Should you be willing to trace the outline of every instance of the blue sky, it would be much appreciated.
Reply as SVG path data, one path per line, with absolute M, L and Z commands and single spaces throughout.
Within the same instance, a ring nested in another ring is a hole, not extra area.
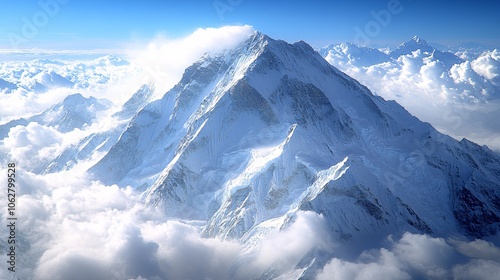
M 316 46 L 349 41 L 375 45 L 398 44 L 417 35 L 431 42 L 450 44 L 460 42 L 473 41 L 500 47 L 500 1 L 431 1 L 427 0 L 319 1 L 260 1 L 256 0 L 160 1 L 146 0 L 140 1 L 108 0 L 104 1 L 76 0 L 30 0 L 26 1 L 0 1 L 0 49 L 23 48 L 72 49 L 119 48 L 129 42 L 136 42 L 146 41 L 161 33 L 169 37 L 179 37 L 188 34 L 200 27 L 219 27 L 224 25 L 247 24 L 272 37 L 292 42 L 302 40 Z

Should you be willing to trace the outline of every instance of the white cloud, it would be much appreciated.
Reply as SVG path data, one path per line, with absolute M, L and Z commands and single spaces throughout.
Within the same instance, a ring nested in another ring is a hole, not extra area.
M 448 277 L 447 267 L 451 264 L 453 253 L 452 247 L 446 243 L 445 239 L 439 238 L 432 238 L 428 236 L 406 233 L 394 246 L 392 250 L 398 258 L 399 262 L 404 263 L 403 267 L 411 267 L 410 271 L 414 270 L 429 279 L 442 279 Z
M 2 148 L 5 153 L 10 153 L 11 157 L 24 165 L 25 168 L 29 170 L 38 167 L 40 163 L 50 159 L 59 152 L 63 141 L 63 135 L 53 128 L 42 126 L 36 123 L 29 123 L 26 127 L 20 126 L 15 127 L 10 130 L 8 137 L 4 139 Z
M 395 241 L 390 237 L 391 245 L 389 249 L 384 248 L 363 252 L 356 261 L 348 261 L 336 258 L 331 259 L 317 275 L 317 280 L 328 279 L 451 279 L 495 279 L 499 272 L 500 263 L 498 258 L 499 248 L 492 244 L 483 240 L 467 241 L 448 240 L 417 234 L 405 233 L 399 240 Z
M 106 56 L 101 58 L 86 60 L 50 60 L 12 61 L 4 62 L 0 67 L 0 78 L 17 85 L 17 89 L 0 94 L 0 102 L 7 105 L 0 112 L 0 117 L 4 122 L 21 117 L 28 117 L 39 113 L 62 100 L 70 94 L 79 93 L 87 97 L 105 98 L 121 105 L 126 99 L 132 95 L 134 89 L 138 89 L 141 85 L 139 81 L 130 77 L 135 77 L 138 70 L 124 61 L 112 56 Z
M 498 86 L 500 86 L 500 51 L 496 49 L 492 51 L 486 51 L 483 53 L 476 59 L 471 63 L 472 67 L 474 71 L 491 81 Z
M 311 250 L 329 251 L 331 246 L 323 217 L 313 212 L 298 212 L 295 221 L 282 231 L 276 230 L 264 236 L 258 246 L 253 248 L 238 241 L 202 237 L 200 226 L 166 219 L 163 213 L 140 203 L 140 194 L 130 188 L 120 188 L 116 186 L 105 186 L 87 180 L 84 174 L 79 174 L 74 170 L 44 175 L 35 175 L 23 170 L 18 173 L 18 183 L 23 190 L 19 197 L 19 213 L 23 213 L 18 228 L 18 236 L 30 245 L 22 249 L 23 260 L 18 264 L 21 268 L 18 276 L 23 277 L 33 274 L 33 279 L 140 279 L 232 279 L 237 278 L 248 279 L 266 272 L 271 266 L 280 274 L 294 273 L 297 262 Z
M 410 275 L 399 267 L 399 264 L 396 256 L 391 252 L 382 248 L 380 251 L 380 258 L 378 262 L 363 263 L 355 263 L 335 258 L 330 261 L 320 272 L 317 277 L 317 280 L 336 280 L 343 279 L 358 280 L 381 279 L 392 279 L 396 280 L 407 279 L 411 279 Z
M 185 69 L 199 59 L 206 53 L 211 53 L 220 52 L 234 47 L 241 43 L 255 32 L 251 26 L 244 26 L 227 26 L 219 28 L 213 28 L 199 29 L 188 36 L 182 38 L 172 39 L 161 35 L 156 37 L 153 41 L 148 44 L 146 48 L 141 50 L 133 56 L 132 61 L 144 69 L 143 78 L 147 81 L 151 81 L 157 85 L 157 91 L 160 95 L 164 93 L 179 81 Z
M 487 260 L 472 260 L 466 264 L 462 265 L 458 265 L 453 268 L 453 278 L 457 280 L 466 280 L 471 279 L 482 280 L 486 280 L 497 279 L 500 274 L 500 263 Z
M 258 240 L 259 245 L 254 249 L 250 256 L 243 256 L 244 267 L 241 267 L 236 275 L 238 279 L 256 279 L 270 267 L 275 267 L 277 275 L 292 273 L 304 256 L 310 252 L 316 251 L 327 252 L 331 252 L 334 246 L 329 233 L 323 216 L 314 212 L 306 211 L 301 211 L 296 213 L 295 221 L 288 227 L 279 231 L 274 230 Z
M 470 242 L 455 240 L 451 240 L 450 243 L 454 245 L 461 254 L 470 258 L 484 259 L 489 260 L 495 261 L 500 263 L 500 248 L 496 247 L 493 243 L 479 239 Z
M 273 269 L 275 276 L 291 277 L 300 276 L 303 271 L 297 265 L 307 253 L 336 254 L 322 216 L 312 212 L 298 212 L 294 221 L 282 230 L 274 230 L 264 235 L 252 246 L 238 241 L 202 237 L 200 227 L 183 221 L 167 220 L 163 213 L 140 203 L 140 194 L 129 188 L 120 188 L 116 186 L 104 186 L 68 171 L 59 174 L 37 175 L 23 172 L 18 181 L 27 189 L 19 199 L 22 203 L 19 210 L 23 217 L 19 230 L 31 246 L 22 254 L 32 266 L 22 264 L 26 268 L 19 276 L 35 273 L 34 279 L 77 279 L 82 274 L 93 279 L 252 279 Z M 355 262 L 334 257 L 318 272 L 317 279 L 448 279 L 452 277 L 463 279 L 487 279 L 498 272 L 500 249 L 493 244 L 482 240 L 467 241 L 436 238 L 425 235 L 406 233 L 398 241 L 389 236 L 390 247 L 363 252 Z
M 500 89 L 496 82 L 500 76 L 500 55 L 497 50 L 485 52 L 476 60 L 454 65 L 449 69 L 429 55 L 418 50 L 395 59 L 386 58 L 385 62 L 376 61 L 368 65 L 360 65 L 348 49 L 337 48 L 329 53 L 326 58 L 330 63 L 367 86 L 376 94 L 388 100 L 395 100 L 420 119 L 430 123 L 439 130 L 460 140 L 465 137 L 480 144 L 485 144 L 493 149 L 500 150 L 500 125 L 491 123 L 493 119 L 497 119 L 500 115 L 500 109 L 498 102 L 500 95 Z
M 14 56 L 6 56 L 14 59 L 3 61 L 0 65 L 0 78 L 19 87 L 8 92 L 4 89 L 0 96 L 0 103 L 10 105 L 5 107 L 0 112 L 0 122 L 4 122 L 21 117 L 34 115 L 63 100 L 67 95 L 79 93 L 87 97 L 105 98 L 120 106 L 143 84 L 151 82 L 155 83 L 156 98 L 160 97 L 179 81 L 185 69 L 206 53 L 218 52 L 234 47 L 246 39 L 255 32 L 251 26 L 227 26 L 219 28 L 198 29 L 187 37 L 173 39 L 162 36 L 158 36 L 145 46 L 131 46 L 120 53 L 129 60 L 107 55 L 96 58 L 94 54 L 99 54 L 103 51 L 93 52 L 84 52 L 82 58 L 74 51 L 56 51 L 38 50 L 24 51 L 20 53 L 21 58 Z

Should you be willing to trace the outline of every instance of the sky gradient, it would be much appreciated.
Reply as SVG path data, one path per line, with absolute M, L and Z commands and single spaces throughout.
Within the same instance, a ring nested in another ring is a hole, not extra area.
M 473 41 L 496 47 L 500 46 L 500 1 L 439 1 L 417 0 L 333 1 L 277 1 L 233 0 L 199 1 L 190 0 L 181 2 L 165 0 L 126 1 L 110 0 L 105 1 L 61 0 L 42 0 L 38 1 L 1 1 L 0 24 L 0 49 L 41 48 L 46 49 L 91 49 L 102 48 L 115 49 L 131 42 L 147 41 L 160 33 L 170 37 L 178 37 L 186 35 L 199 28 L 247 24 L 272 37 L 292 42 L 303 40 L 315 46 L 322 46 L 330 43 L 355 42 L 371 45 L 396 45 L 416 35 L 429 41 L 447 45 L 462 42 Z

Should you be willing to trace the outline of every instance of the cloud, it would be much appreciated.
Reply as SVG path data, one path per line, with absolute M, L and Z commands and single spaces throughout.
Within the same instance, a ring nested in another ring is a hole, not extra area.
M 500 275 L 500 263 L 487 260 L 472 260 L 466 264 L 462 265 L 458 265 L 453 268 L 453 278 L 458 280 L 475 279 L 481 280 L 482 279 L 486 280 L 495 279 Z
M 162 213 L 139 203 L 140 195 L 130 188 L 119 188 L 115 186 L 102 186 L 95 182 L 89 182 L 82 176 L 69 177 L 65 174 L 36 175 L 25 173 L 21 184 L 36 184 L 29 193 L 24 194 L 19 198 L 23 219 L 19 227 L 20 235 L 31 244 L 23 253 L 23 263 L 18 265 L 24 267 L 18 276 L 32 275 L 34 279 L 251 279 L 274 270 L 273 278 L 292 279 L 299 277 L 304 270 L 297 269 L 297 262 L 309 252 L 335 254 L 322 216 L 312 212 L 298 212 L 294 222 L 281 231 L 275 230 L 263 236 L 255 247 L 235 240 L 222 240 L 218 238 L 205 238 L 201 236 L 200 227 L 193 223 L 183 221 L 167 220 Z M 317 279 L 493 279 L 498 273 L 500 249 L 493 244 L 483 240 L 470 241 L 436 238 L 425 235 L 406 233 L 399 240 L 389 237 L 389 247 L 364 251 L 356 261 L 334 258 L 318 271 Z
M 420 119 L 431 124 L 439 130 L 459 140 L 465 137 L 480 144 L 485 144 L 493 149 L 500 150 L 500 126 L 491 122 L 500 116 L 500 108 L 498 104 L 500 97 L 500 89 L 497 84 L 500 76 L 500 56 L 497 50 L 485 52 L 475 60 L 465 62 L 448 67 L 428 54 L 418 50 L 393 60 L 388 57 L 383 60 L 358 60 L 357 55 L 364 59 L 365 53 L 358 54 L 345 47 L 337 47 L 330 51 L 325 58 L 330 63 L 367 86 L 376 94 L 388 100 L 395 100 Z
M 30 170 L 37 167 L 42 163 L 48 160 L 52 159 L 53 155 L 58 153 L 60 151 L 63 140 L 63 134 L 52 128 L 40 125 L 36 123 L 29 123 L 26 127 L 22 126 L 17 126 L 11 129 L 7 137 L 3 140 L 3 144 L 2 148 L 5 153 L 9 153 L 12 158 L 23 164 L 26 169 Z
M 479 239 L 473 240 L 475 241 L 470 242 L 455 240 L 451 240 L 450 243 L 454 245 L 459 252 L 465 256 L 472 258 L 483 259 L 495 261 L 500 263 L 500 248 L 496 247 L 493 243 Z
M 354 263 L 335 258 L 333 259 L 321 270 L 316 279 L 319 280 L 326 280 L 349 279 L 353 280 L 384 279 L 412 279 L 410 275 L 406 272 L 402 271 L 394 254 L 384 249 L 381 249 L 378 262 L 364 263 Z
M 23 220 L 19 230 L 30 245 L 23 254 L 33 265 L 20 264 L 27 268 L 21 275 L 34 274 L 34 279 L 74 279 L 87 270 L 92 270 L 85 276 L 94 279 L 252 279 L 264 275 L 286 279 L 301 277 L 301 261 L 305 256 L 326 255 L 335 255 L 335 249 L 322 216 L 313 212 L 299 211 L 291 223 L 280 230 L 273 229 L 250 242 L 202 237 L 200 222 L 168 220 L 163 213 L 140 203 L 140 194 L 130 188 L 120 188 L 116 186 L 105 186 L 89 181 L 83 176 L 68 176 L 71 171 L 58 174 L 38 175 L 24 173 L 19 181 L 23 186 L 32 185 L 19 199 Z M 500 249 L 492 243 L 482 240 L 471 241 L 439 238 L 418 234 L 406 233 L 399 239 L 389 236 L 389 247 L 365 251 L 354 261 L 334 257 L 318 271 L 317 279 L 451 279 L 489 279 L 498 272 Z
M 334 258 L 327 263 L 319 272 L 317 276 L 317 280 L 330 279 L 449 279 L 493 279 L 498 275 L 500 266 L 498 255 L 500 248 L 484 240 L 467 241 L 447 240 L 418 234 L 406 233 L 397 241 L 390 236 L 389 240 L 391 244 L 390 248 L 383 248 L 363 252 L 356 261 L 350 261 Z
M 326 223 L 322 215 L 309 211 L 300 211 L 296 213 L 295 219 L 292 224 L 280 231 L 274 230 L 258 240 L 258 245 L 249 256 L 243 256 L 242 260 L 246 265 L 238 270 L 235 278 L 240 279 L 257 279 L 271 267 L 275 268 L 275 276 L 289 273 L 293 274 L 294 270 L 298 265 L 304 256 L 311 252 L 331 252 L 335 246 L 328 232 Z
M 18 229 L 18 238 L 28 245 L 17 247 L 23 257 L 19 264 L 20 270 L 17 276 L 42 280 L 51 279 L 108 279 L 250 279 L 271 271 L 277 275 L 294 273 L 297 265 L 304 256 L 315 251 L 331 252 L 331 241 L 322 216 L 312 212 L 298 212 L 294 220 L 283 230 L 273 229 L 266 234 L 261 235 L 254 245 L 235 240 L 223 240 L 219 238 L 206 238 L 201 235 L 201 224 L 187 221 L 168 220 L 164 214 L 140 202 L 141 194 L 133 189 L 102 185 L 97 182 L 89 181 L 84 175 L 73 170 L 37 176 L 20 168 L 17 181 L 22 190 L 18 197 L 19 211 L 22 215 Z
M 155 83 L 155 97 L 159 98 L 179 81 L 185 69 L 199 59 L 206 53 L 218 52 L 235 47 L 255 32 L 251 26 L 224 26 L 226 27 L 199 29 L 184 38 L 169 38 L 160 35 L 153 39 L 146 45 L 136 45 L 124 46 L 124 50 L 119 52 L 120 57 L 113 55 L 100 55 L 103 51 L 91 52 L 37 50 L 25 51 L 18 55 L 11 56 L 11 52 L 0 52 L 0 55 L 7 55 L 0 67 L 0 79 L 18 87 L 0 90 L 0 103 L 7 104 L 0 113 L 0 122 L 4 122 L 21 117 L 30 116 L 39 113 L 62 100 L 70 94 L 79 93 L 86 97 L 93 96 L 97 98 L 105 98 L 113 102 L 116 106 L 120 106 L 130 98 L 133 93 L 145 83 Z
M 131 60 L 143 69 L 143 79 L 152 82 L 156 84 L 158 93 L 163 94 L 179 81 L 185 69 L 199 59 L 206 53 L 216 53 L 228 49 L 234 48 L 256 32 L 251 26 L 245 25 L 243 26 L 226 26 L 219 28 L 211 28 L 199 29 L 187 36 L 182 38 L 172 39 L 162 35 L 158 36 L 150 42 L 147 46 L 132 54 Z
M 137 89 L 141 86 L 140 81 L 134 79 L 138 70 L 126 61 L 115 56 L 102 57 L 84 60 L 60 60 L 38 59 L 27 61 L 5 61 L 0 68 L 0 78 L 18 87 L 2 93 L 0 93 L 0 102 L 7 105 L 0 113 L 0 119 L 6 121 L 39 113 L 62 100 L 70 94 L 80 93 L 86 97 L 93 96 L 97 98 L 105 98 L 120 105 L 133 94 L 133 89 Z
M 473 60 L 471 64 L 474 71 L 483 76 L 494 83 L 495 85 L 500 86 L 500 51 L 496 49 L 492 51 L 486 51 L 481 54 L 477 59 Z

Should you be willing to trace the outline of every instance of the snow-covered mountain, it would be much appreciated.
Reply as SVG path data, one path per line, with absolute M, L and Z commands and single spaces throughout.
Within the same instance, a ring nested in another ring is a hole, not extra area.
M 402 56 L 407 55 L 411 55 L 415 51 L 419 51 L 426 55 L 430 55 L 430 59 L 433 61 L 438 61 L 442 63 L 446 68 L 446 69 L 450 69 L 453 65 L 463 63 L 464 61 L 451 52 L 444 52 L 437 49 L 431 46 L 424 40 L 416 36 L 410 40 L 401 44 L 399 47 L 389 53 L 390 57 L 397 59 Z
M 498 58 L 497 51 L 485 51 L 471 59 L 458 50 L 457 54 L 447 51 L 441 51 L 428 44 L 425 40 L 416 36 L 402 44 L 387 54 L 375 49 L 365 46 L 360 46 L 350 43 L 344 43 L 325 47 L 318 50 L 325 59 L 333 65 L 357 79 L 386 98 L 392 99 L 396 95 L 415 89 L 412 95 L 417 95 L 421 92 L 428 92 L 436 97 L 446 95 L 448 99 L 469 102 L 474 102 L 500 98 L 500 90 L 498 86 Z M 382 78 L 383 83 L 379 83 Z
M 381 240 L 388 235 L 407 231 L 441 236 L 462 235 L 472 237 L 484 237 L 498 232 L 500 224 L 500 155 L 467 140 L 457 141 L 436 131 L 431 125 L 420 121 L 395 102 L 372 95 L 368 89 L 332 66 L 303 41 L 293 44 L 274 40 L 262 34 L 256 34 L 236 48 L 217 55 L 205 56 L 186 70 L 180 82 L 161 99 L 151 102 L 135 115 L 125 131 L 109 151 L 89 172 L 106 184 L 149 186 L 144 195 L 144 201 L 161 209 L 172 218 L 206 221 L 203 231 L 205 236 L 218 236 L 254 244 L 273 229 L 286 229 L 297 217 L 297 212 L 303 210 L 313 211 L 322 215 L 333 238 L 362 250 L 368 241 Z M 306 267 L 314 259 L 320 264 L 328 259 L 328 254 L 311 252 L 297 261 L 297 266 Z
M 154 85 L 150 84 L 143 84 L 122 107 L 121 110 L 113 115 L 121 119 L 127 119 L 133 117 L 141 109 L 150 102 L 153 96 L 154 92 Z
M 129 62 L 119 57 L 111 55 L 104 56 L 89 60 L 72 60 L 62 61 L 46 59 L 38 59 L 31 61 L 23 61 L 3 62 L 0 71 L 0 90 L 9 93 L 17 89 L 21 89 L 26 92 L 34 91 L 36 93 L 43 93 L 51 89 L 64 88 L 70 88 L 83 89 L 91 85 L 107 83 L 111 79 L 113 79 L 126 69 L 128 71 L 132 70 Z
M 36 122 L 48 126 L 52 126 L 62 132 L 69 132 L 76 128 L 83 129 L 85 126 L 93 123 L 98 113 L 107 109 L 111 106 L 110 102 L 104 99 L 99 100 L 93 97 L 86 98 L 79 94 L 73 94 L 65 98 L 61 103 L 57 104 L 46 110 L 44 112 L 29 119 L 30 122 Z
M 41 113 L 27 118 L 16 119 L 8 122 L 0 126 L 0 141 L 4 141 L 10 137 L 19 140 L 19 138 L 26 138 L 28 142 L 45 141 L 51 138 L 55 140 L 61 137 L 61 135 L 77 130 L 81 131 L 86 129 L 91 125 L 98 121 L 99 115 L 111 107 L 111 103 L 107 100 L 103 99 L 97 99 L 93 97 L 84 97 L 80 94 L 73 94 L 66 97 L 63 101 L 52 106 Z M 43 173 L 51 170 L 51 168 L 47 168 L 47 163 L 53 161 L 52 158 L 61 158 L 58 154 L 46 155 L 43 160 L 31 156 L 30 163 L 25 163 L 25 168 L 36 173 Z M 0 152 L 0 158 L 12 158 L 8 150 Z M 27 144 L 36 150 L 36 144 Z M 29 136 L 29 130 L 36 135 L 37 136 Z M 34 137 L 49 138 L 47 139 L 31 139 Z M 60 163 L 67 167 L 67 161 Z M 82 149 L 81 145 L 78 149 Z M 49 166 L 53 166 L 52 162 Z
M 33 122 L 54 128 L 61 132 L 68 132 L 77 129 L 81 129 L 93 123 L 96 119 L 97 114 L 107 109 L 111 106 L 110 102 L 104 99 L 97 99 L 93 97 L 86 98 L 77 93 L 68 96 L 61 102 L 49 108 L 41 113 L 28 118 L 24 118 L 13 120 L 0 126 L 0 135 L 1 139 L 5 138 L 12 127 L 23 125 Z
M 488 273 L 498 264 L 498 240 L 493 236 L 500 228 L 500 154 L 466 140 L 456 141 L 413 116 L 397 103 L 372 94 L 369 89 L 328 63 L 322 56 L 328 56 L 371 71 L 402 63 L 404 69 L 442 69 L 465 79 L 475 63 L 485 63 L 497 56 L 494 51 L 483 55 L 483 60 L 448 69 L 436 57 L 436 50 L 426 51 L 423 40 L 416 38 L 399 49 L 408 53 L 395 58 L 378 50 L 345 43 L 319 53 L 303 42 L 291 44 L 257 33 L 225 51 L 208 53 L 186 69 L 178 84 L 158 99 L 159 88 L 165 87 L 158 75 L 153 83 L 142 85 L 146 80 L 127 75 L 129 81 L 106 83 L 123 74 L 110 74 L 102 69 L 135 72 L 123 61 L 110 57 L 84 62 L 39 61 L 46 66 L 11 73 L 25 77 L 21 88 L 48 72 L 73 82 L 73 89 L 58 85 L 39 96 L 61 101 L 61 94 L 74 90 L 83 94 L 73 94 L 53 106 L 46 106 L 35 114 L 0 126 L 0 158 L 17 163 L 23 219 L 18 228 L 19 279 L 38 279 L 71 278 L 72 272 L 86 268 L 95 272 L 95 279 L 330 279 L 335 275 L 373 275 L 369 271 L 383 272 L 396 278 L 450 278 L 466 270 L 472 274 L 479 265 Z M 87 98 L 100 83 L 112 87 Z M 21 89 L 13 89 L 14 96 L 24 94 Z M 480 74 L 494 76 L 494 69 Z
M 52 173 L 70 169 L 76 164 L 81 161 L 87 161 L 97 157 L 108 152 L 113 145 L 117 142 L 120 136 L 125 130 L 130 119 L 141 109 L 145 106 L 153 95 L 154 89 L 154 85 L 142 85 L 122 107 L 119 111 L 113 114 L 115 125 L 110 128 L 101 130 L 94 131 L 83 138 L 75 144 L 67 148 L 50 162 L 44 169 L 43 173 Z
M 7 92 L 5 93 L 9 93 L 13 90 L 17 88 L 17 86 L 16 85 L 5 80 L 0 78 L 0 91 Z
M 125 129 L 131 118 L 151 100 L 154 90 L 154 85 L 142 85 L 131 97 L 112 117 L 112 125 L 99 126 L 100 119 L 108 120 L 107 111 L 112 108 L 111 102 L 105 99 L 98 99 L 92 96 L 87 98 L 78 93 L 67 96 L 63 101 L 52 106 L 41 113 L 30 117 L 12 120 L 0 126 L 0 141 L 5 141 L 12 129 L 17 131 L 25 129 L 29 126 L 35 124 L 42 128 L 51 129 L 61 136 L 78 130 L 76 142 L 66 146 L 39 162 L 33 165 L 30 171 L 44 174 L 58 172 L 70 169 L 80 162 L 95 159 L 99 159 L 99 155 L 106 153 L 117 141 Z M 9 158 L 8 151 L 1 153 L 1 158 Z M 28 134 L 24 137 L 31 138 Z M 33 158 L 31 163 L 36 162 Z M 94 128 L 90 128 L 93 124 Z

